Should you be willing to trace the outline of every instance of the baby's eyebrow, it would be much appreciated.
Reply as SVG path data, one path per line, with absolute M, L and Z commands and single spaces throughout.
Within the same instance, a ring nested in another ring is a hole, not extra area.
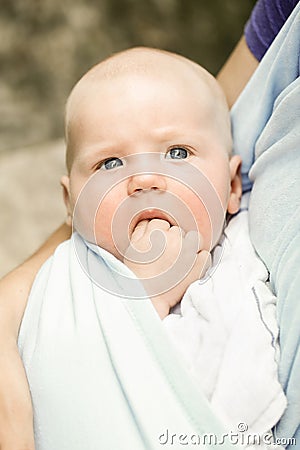
M 144 153 L 150 152 L 156 152 L 160 149 L 162 153 L 167 149 L 164 147 L 159 147 L 162 145 L 187 145 L 193 147 L 196 152 L 203 140 L 203 134 L 200 129 L 196 134 L 194 129 L 191 131 L 185 128 L 184 130 L 171 126 L 167 126 L 153 130 L 152 129 L 149 145 L 146 145 Z M 130 142 L 121 140 L 116 142 L 108 141 L 100 141 L 94 144 L 80 147 L 80 143 L 76 152 L 77 154 L 75 158 L 79 163 L 85 166 L 91 166 L 107 158 L 114 157 L 124 158 L 135 152 Z M 152 145 L 156 142 L 160 146 L 156 148 Z
M 113 156 L 118 156 L 121 154 L 115 148 L 111 148 L 103 147 L 97 145 L 90 148 L 79 148 L 76 153 L 77 153 L 74 159 L 77 163 L 86 168 L 91 168 L 98 163 L 103 160 Z
M 107 157 L 114 156 L 117 154 L 125 153 L 122 151 L 122 147 L 110 144 L 111 145 L 105 144 L 99 144 L 101 143 L 88 147 L 83 148 L 85 149 L 80 149 L 79 152 L 79 158 L 82 159 L 86 159 L 91 160 L 107 158 Z

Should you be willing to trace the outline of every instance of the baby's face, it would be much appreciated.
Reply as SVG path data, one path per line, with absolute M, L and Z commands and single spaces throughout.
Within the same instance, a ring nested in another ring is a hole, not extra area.
M 186 206 L 204 240 L 204 248 L 210 250 L 220 236 L 214 236 L 209 202 L 217 202 L 223 216 L 217 220 L 223 222 L 226 211 L 233 213 L 238 209 L 237 190 L 233 187 L 240 162 L 239 157 L 229 158 L 230 139 L 228 117 L 218 109 L 219 98 L 215 98 L 211 91 L 204 83 L 196 88 L 188 83 L 177 82 L 175 76 L 172 80 L 135 74 L 130 76 L 122 74 L 112 80 L 104 79 L 99 84 L 88 86 L 78 102 L 72 117 L 72 135 L 70 139 L 73 153 L 69 179 L 63 178 L 69 210 L 73 213 L 76 202 L 83 187 L 88 191 L 88 181 L 94 175 L 94 184 L 90 195 L 94 196 L 98 185 L 101 195 L 88 214 L 93 214 L 95 242 L 122 260 L 122 252 L 116 243 L 116 231 L 124 232 L 130 237 L 140 221 L 157 218 L 168 221 L 172 225 L 179 225 L 187 232 L 189 227 L 195 228 L 180 206 Z M 215 199 L 210 198 L 211 194 L 205 194 L 208 183 L 215 195 Z M 90 239 L 88 231 L 85 236 Z

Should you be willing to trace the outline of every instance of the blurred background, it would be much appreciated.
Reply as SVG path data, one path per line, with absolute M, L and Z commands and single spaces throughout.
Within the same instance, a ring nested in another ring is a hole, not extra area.
M 45 0 L 0 0 L 0 182 L 0 277 L 29 256 L 64 219 L 65 215 L 59 183 L 60 176 L 64 173 L 63 115 L 65 101 L 73 85 L 91 66 L 113 53 L 132 46 L 141 45 L 161 48 L 182 54 L 200 63 L 215 75 L 219 70 L 241 35 L 245 24 L 256 0 Z

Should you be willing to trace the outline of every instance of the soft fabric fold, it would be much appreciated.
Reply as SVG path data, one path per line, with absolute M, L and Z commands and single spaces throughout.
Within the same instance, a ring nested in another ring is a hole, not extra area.
M 300 346 L 300 225 L 300 90 L 299 67 L 300 45 L 300 4 L 298 4 L 264 57 L 255 73 L 232 109 L 232 116 L 235 152 L 241 154 L 243 161 L 243 172 L 244 190 L 248 190 L 253 182 L 249 211 L 250 233 L 253 245 L 269 270 L 272 288 L 278 299 L 278 320 L 280 331 L 281 356 L 279 366 L 280 380 L 287 395 L 288 405 L 286 412 L 276 428 L 276 436 L 288 439 L 295 437 L 300 443 Z
M 69 449 L 82 450 L 121 448 L 128 449 L 157 449 L 162 447 L 174 449 L 174 443 L 166 442 L 167 433 L 190 436 L 195 434 L 214 433 L 220 441 L 225 430 L 209 403 L 180 361 L 150 300 L 127 300 L 101 290 L 84 271 L 72 242 L 68 241 L 59 247 L 52 258 L 42 268 L 33 287 L 20 331 L 19 345 L 30 385 L 34 409 L 36 446 L 37 450 Z M 102 266 L 103 274 L 111 275 L 107 265 L 100 256 L 92 251 L 76 233 L 73 238 L 82 250 L 81 257 L 89 261 L 89 265 Z M 114 270 L 133 276 L 129 270 L 114 258 Z M 230 443 L 225 441 L 223 448 L 231 448 Z

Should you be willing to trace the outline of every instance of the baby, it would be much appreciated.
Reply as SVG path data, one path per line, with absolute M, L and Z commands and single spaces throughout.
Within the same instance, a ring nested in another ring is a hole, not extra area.
M 274 298 L 266 287 L 267 272 L 255 255 L 247 238 L 247 217 L 241 212 L 225 226 L 226 214 L 234 215 L 239 211 L 241 198 L 240 157 L 231 153 L 230 119 L 225 99 L 215 79 L 198 65 L 180 56 L 159 50 L 136 48 L 117 54 L 94 67 L 77 84 L 70 95 L 66 109 L 67 175 L 61 179 L 69 219 L 75 230 L 72 239 L 62 244 L 41 270 L 33 286 L 19 334 L 19 347 L 30 385 L 34 409 L 36 449 L 41 450 L 66 449 L 70 450 L 124 448 L 129 449 L 160 448 L 169 437 L 169 427 L 177 427 L 176 432 L 221 432 L 220 419 L 226 429 L 243 420 L 251 426 L 250 431 L 263 434 L 275 425 L 286 404 L 277 376 L 277 330 L 274 318 Z M 179 361 L 170 341 L 170 336 L 183 359 Z M 203 392 L 211 402 L 212 411 L 202 397 Z
M 142 280 L 161 318 L 168 314 L 171 307 L 180 301 L 188 285 L 200 277 L 205 269 L 208 253 L 219 239 L 226 212 L 233 214 L 238 211 L 241 194 L 240 157 L 231 155 L 230 119 L 225 99 L 215 79 L 201 67 L 182 57 L 162 51 L 146 49 L 134 49 L 114 56 L 96 66 L 85 75 L 74 88 L 68 101 L 66 116 L 67 162 L 69 176 L 61 178 L 69 217 L 73 215 L 76 202 L 82 189 L 93 174 L 97 173 L 98 186 L 85 195 L 85 199 L 96 198 L 94 210 L 84 210 L 84 215 L 93 218 L 95 242 L 122 261 Z M 180 252 L 181 258 L 186 253 L 191 262 L 185 261 L 188 271 L 181 281 L 175 273 L 176 283 L 167 277 L 166 272 L 174 263 Z M 165 247 L 159 257 L 149 259 L 150 236 L 154 229 L 164 233 Z M 126 249 L 126 239 L 128 235 L 131 243 L 137 251 L 145 253 L 144 259 L 135 260 Z M 78 210 L 75 228 L 90 240 L 94 237 L 83 231 Z M 165 273 L 161 288 L 162 293 L 151 294 L 159 281 L 156 277 L 161 273 Z M 121 250 L 116 247 L 116 240 L 124 230 L 126 235 Z M 191 230 L 197 232 L 201 238 L 191 254 L 195 234 Z M 114 237 L 113 220 L 117 211 L 120 211 Z M 131 216 L 127 214 L 130 201 L 137 204 L 131 210 Z M 212 190 L 204 200 L 202 191 L 207 191 L 207 185 Z M 185 212 L 179 209 L 186 204 Z M 99 194 L 99 184 L 103 190 Z

